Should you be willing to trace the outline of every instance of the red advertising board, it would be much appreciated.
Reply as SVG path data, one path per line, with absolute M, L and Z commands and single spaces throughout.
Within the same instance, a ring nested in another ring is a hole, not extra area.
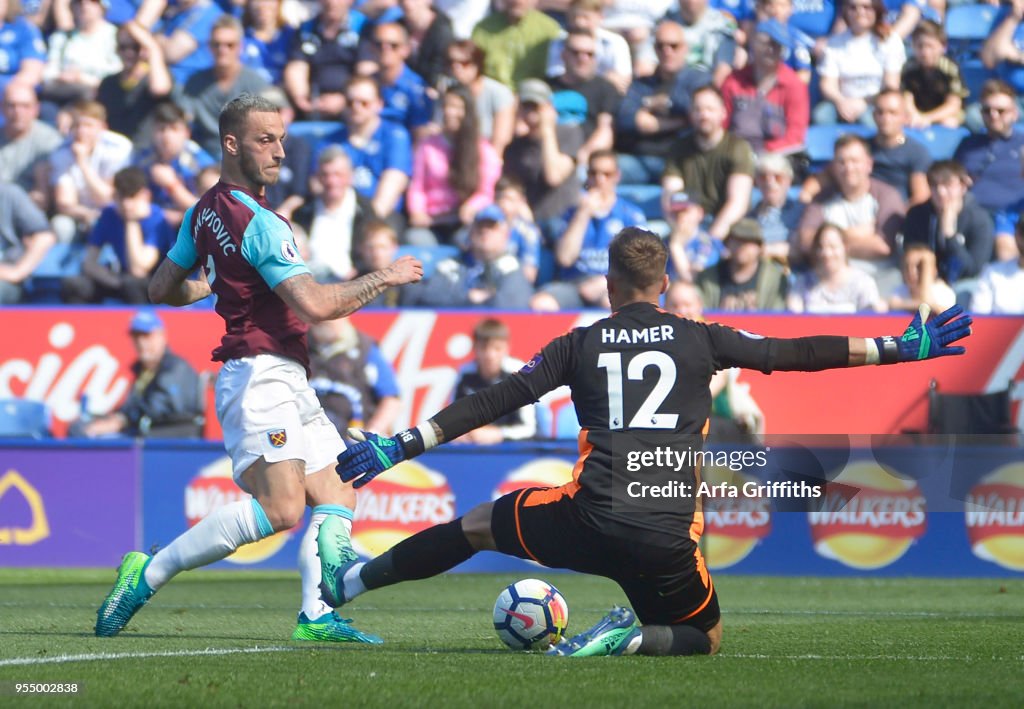
M 965 356 L 894 367 L 830 371 L 812 374 L 743 372 L 741 378 L 765 414 L 767 432 L 780 434 L 885 433 L 924 427 L 927 389 L 933 377 L 945 391 L 980 392 L 1003 388 L 1008 380 L 1024 381 L 1024 318 L 978 318 Z M 0 357 L 0 398 L 23 397 L 47 402 L 53 413 L 55 429 L 59 436 L 78 414 L 79 400 L 84 393 L 95 411 L 110 410 L 125 398 L 131 383 L 129 367 L 134 357 L 127 331 L 132 309 L 34 309 L 10 308 L 0 310 L 0 329 L 4 334 Z M 413 310 L 364 312 L 352 317 L 355 324 L 378 340 L 387 359 L 394 363 L 405 406 L 397 425 L 404 426 L 431 415 L 448 401 L 459 367 L 471 358 L 471 329 L 484 315 L 479 313 Z M 719 322 L 767 336 L 794 337 L 825 333 L 867 336 L 900 333 L 908 316 L 845 316 L 731 315 L 716 318 Z M 212 310 L 162 310 L 172 348 L 200 370 L 216 371 L 220 366 L 209 358 L 223 331 L 222 321 Z M 601 313 L 529 314 L 500 314 L 512 332 L 512 355 L 525 361 L 546 342 L 573 327 L 593 321 Z M 565 404 L 567 393 L 551 397 L 554 410 Z M 220 437 L 215 423 L 209 436 Z

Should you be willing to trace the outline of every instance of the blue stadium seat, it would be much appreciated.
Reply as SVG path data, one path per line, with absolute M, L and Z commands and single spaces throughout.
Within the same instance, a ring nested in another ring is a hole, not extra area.
M 998 7 L 986 4 L 968 4 L 949 6 L 946 16 L 946 29 L 949 42 L 948 54 L 959 62 L 971 57 L 976 57 L 982 44 L 992 31 L 999 9 Z
M 310 145 L 316 146 L 325 136 L 338 130 L 340 126 L 339 121 L 298 121 L 291 124 L 288 129 L 289 137 L 305 139 Z
M 538 273 L 535 286 L 538 287 L 547 283 L 553 280 L 558 269 L 552 249 L 546 246 L 542 245 L 540 251 L 540 257 L 538 265 Z
M 50 437 L 50 414 L 44 403 L 25 399 L 2 399 L 0 403 L 0 437 L 26 437 L 39 439 Z
M 661 200 L 662 190 L 660 184 L 635 184 L 631 185 L 620 185 L 617 189 L 617 195 L 641 207 L 646 219 L 662 219 Z
M 330 144 L 325 139 L 339 130 L 340 123 L 336 121 L 303 121 L 292 123 L 288 129 L 289 139 L 298 141 L 308 146 L 310 150 L 312 163 L 310 169 L 315 172 L 318 163 L 319 153 Z
M 967 101 L 972 103 L 980 100 L 981 89 L 986 81 L 995 77 L 994 72 L 987 67 L 977 58 L 971 58 L 960 63 L 961 79 L 969 94 Z
M 937 125 L 922 129 L 907 128 L 905 132 L 907 136 L 916 140 L 925 145 L 933 161 L 946 160 L 951 158 L 962 139 L 970 133 L 968 129 L 963 127 L 951 128 Z
M 874 129 L 858 124 L 837 124 L 833 125 L 809 125 L 806 137 L 806 147 L 813 169 L 819 169 L 832 160 L 835 141 L 842 135 L 852 133 L 867 138 L 874 134 Z
M 542 400 L 534 405 L 536 417 L 537 429 L 537 438 L 548 439 L 553 438 L 553 413 L 549 404 Z
M 48 251 L 33 273 L 34 277 L 53 277 L 60 278 L 75 275 L 79 272 L 84 250 L 83 246 L 73 244 L 57 243 Z
M 398 248 L 397 257 L 411 255 L 417 258 L 422 262 L 424 270 L 424 278 L 429 278 L 434 272 L 438 263 L 449 258 L 458 258 L 460 252 L 458 248 L 450 245 L 422 246 L 403 245 Z
M 79 274 L 84 253 L 84 245 L 57 243 L 49 250 L 26 283 L 25 298 L 28 303 L 45 304 L 60 303 L 60 285 L 62 279 Z

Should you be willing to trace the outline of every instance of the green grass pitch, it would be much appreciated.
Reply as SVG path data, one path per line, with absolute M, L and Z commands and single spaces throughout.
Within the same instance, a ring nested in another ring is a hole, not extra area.
M 838 579 L 716 576 L 725 626 L 722 651 L 717 657 L 560 659 L 504 650 L 490 625 L 491 603 L 512 575 L 453 575 L 372 592 L 346 609 L 360 628 L 381 634 L 387 643 L 380 647 L 299 643 L 288 640 L 294 623 L 299 584 L 297 574 L 199 571 L 182 575 L 160 592 L 118 638 L 94 638 L 95 610 L 114 577 L 114 571 L 16 570 L 0 570 L 0 706 L 191 707 L 248 706 L 256 707 L 553 706 L 724 707 L 945 706 L 1024 707 L 1024 580 Z M 584 629 L 624 596 L 605 579 L 540 571 L 536 574 L 558 585 L 570 605 L 570 631 Z M 15 682 L 78 682 L 78 695 L 17 696 Z

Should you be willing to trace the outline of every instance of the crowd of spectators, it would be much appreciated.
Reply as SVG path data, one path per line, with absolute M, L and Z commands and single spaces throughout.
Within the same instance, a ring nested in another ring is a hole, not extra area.
M 623 226 L 645 225 L 667 238 L 673 279 L 695 285 L 709 309 L 875 312 L 923 301 L 975 300 L 975 312 L 1023 312 L 1019 215 L 1024 205 L 1024 129 L 1018 128 L 1024 80 L 1024 0 L 1003 3 L 986 39 L 952 45 L 946 33 L 947 0 L 821 0 L 796 4 L 789 0 L 446 0 L 0 0 L 1 183 L 0 296 L 5 303 L 33 301 L 33 274 L 56 243 L 78 266 L 59 275 L 65 303 L 143 302 L 146 280 L 171 243 L 185 211 L 217 177 L 219 109 L 240 92 L 259 93 L 279 106 L 292 135 L 280 183 L 268 191 L 267 202 L 294 223 L 300 248 L 319 280 L 347 280 L 403 249 L 440 254 L 424 284 L 380 298 L 382 305 L 552 310 L 602 306 L 607 240 Z M 835 140 L 832 160 L 811 159 L 808 134 L 832 125 Z M 958 146 L 938 156 L 921 134 L 925 131 L 962 131 Z

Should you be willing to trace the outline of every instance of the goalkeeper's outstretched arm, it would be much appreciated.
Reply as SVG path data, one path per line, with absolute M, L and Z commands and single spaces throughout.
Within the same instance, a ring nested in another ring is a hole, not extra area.
M 818 336 L 795 338 L 763 338 L 722 326 L 708 325 L 708 332 L 719 368 L 742 367 L 769 373 L 773 371 L 811 371 L 867 365 L 894 364 L 964 354 L 965 347 L 953 344 L 969 335 L 972 318 L 956 305 L 929 320 L 929 307 L 923 304 L 902 335 L 870 338 L 831 336 Z

